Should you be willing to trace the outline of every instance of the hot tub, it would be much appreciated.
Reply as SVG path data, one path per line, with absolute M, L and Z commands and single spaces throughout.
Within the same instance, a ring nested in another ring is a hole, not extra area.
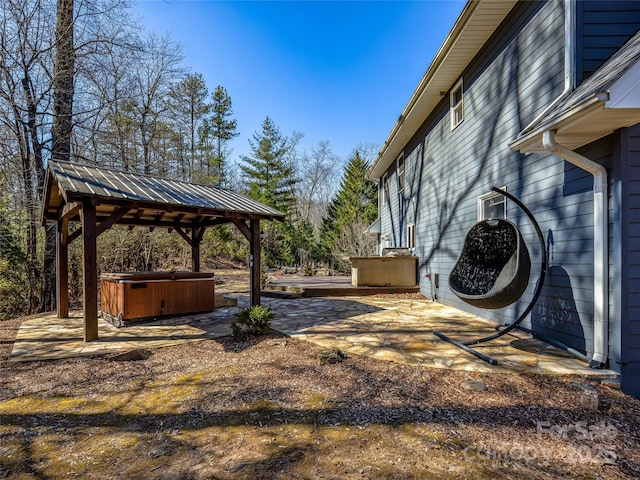
M 212 273 L 189 272 L 137 272 L 133 273 L 105 273 L 101 275 L 101 306 L 103 318 L 117 326 L 124 326 L 133 322 L 152 319 L 165 316 L 172 316 L 210 311 L 214 309 L 214 277 Z

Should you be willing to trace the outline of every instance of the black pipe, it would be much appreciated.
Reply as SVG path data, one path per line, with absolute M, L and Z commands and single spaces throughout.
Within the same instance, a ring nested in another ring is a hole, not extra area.
M 571 354 L 587 363 L 590 363 L 591 359 L 584 354 L 573 348 L 557 340 L 550 338 L 538 333 L 535 333 L 531 330 L 525 327 L 521 326 L 517 326 L 518 329 L 523 331 L 544 342 L 554 346 L 563 350 Z
M 493 358 L 476 351 L 477 350 L 472 349 L 465 344 L 447 336 L 438 331 L 433 331 L 432 333 L 442 339 L 463 350 L 492 365 L 498 365 L 498 361 Z

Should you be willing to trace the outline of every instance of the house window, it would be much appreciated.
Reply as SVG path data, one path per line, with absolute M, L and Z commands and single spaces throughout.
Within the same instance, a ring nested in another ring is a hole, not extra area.
M 450 112 L 451 130 L 455 129 L 464 119 L 464 112 L 463 89 L 463 82 L 461 78 L 455 85 L 452 89 L 450 93 Z
M 415 248 L 415 224 L 409 224 L 407 227 L 407 246 L 410 250 Z
M 506 218 L 506 198 L 502 195 L 496 192 L 492 192 L 478 197 L 478 221 L 494 218 Z M 501 190 L 507 190 L 504 186 Z
M 404 156 L 402 153 L 397 160 L 397 167 L 398 189 L 401 194 L 404 190 L 405 184 L 405 167 Z
M 382 195 L 383 205 L 387 204 L 387 203 L 389 199 L 389 186 L 388 175 L 386 172 L 382 178 Z

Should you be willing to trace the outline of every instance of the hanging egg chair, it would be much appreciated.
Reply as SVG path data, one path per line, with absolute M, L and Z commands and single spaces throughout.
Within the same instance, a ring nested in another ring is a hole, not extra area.
M 527 287 L 530 275 L 531 263 L 527 247 L 516 225 L 506 219 L 491 219 L 478 222 L 467 233 L 462 251 L 449 277 L 449 285 L 452 292 L 463 301 L 474 306 L 485 309 L 498 309 L 510 305 L 520 298 Z
M 467 233 L 462 251 L 449 277 L 449 285 L 453 293 L 465 302 L 480 308 L 489 309 L 503 308 L 513 303 L 521 297 L 527 287 L 530 275 L 531 263 L 527 247 L 517 227 L 510 221 L 503 219 L 491 219 L 478 222 Z M 474 340 L 458 341 L 434 329 L 433 334 L 444 340 L 493 365 L 498 365 L 497 360 L 470 347 L 474 345 L 487 342 L 505 335 L 518 326 L 532 310 L 542 290 L 547 267 L 545 243 L 539 226 L 533 215 L 520 200 L 503 190 L 493 186 L 492 190 L 514 201 L 524 212 L 530 220 L 537 234 L 541 255 L 540 274 L 531 299 L 528 305 L 514 321 L 496 333 Z

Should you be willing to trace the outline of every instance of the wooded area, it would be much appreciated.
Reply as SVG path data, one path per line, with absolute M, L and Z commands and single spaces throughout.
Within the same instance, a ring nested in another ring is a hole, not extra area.
M 55 225 L 41 226 L 41 209 L 46 166 L 49 159 L 76 162 L 224 187 L 246 194 L 267 205 L 287 213 L 286 222 L 268 225 L 263 233 L 263 258 L 266 266 L 323 265 L 329 268 L 345 268 L 344 257 L 372 253 L 375 239 L 362 233 L 377 215 L 377 186 L 364 178 L 376 148 L 356 145 L 347 162 L 334 155 L 329 141 L 320 142 L 310 151 L 301 150 L 302 133 L 283 134 L 265 111 L 265 120 L 249 141 L 251 154 L 234 159 L 229 144 L 242 128 L 233 117 L 231 94 L 219 84 L 211 92 L 203 76 L 184 65 L 180 46 L 169 37 L 145 31 L 129 13 L 126 0 L 4 0 L 0 6 L 0 188 L 3 193 L 0 199 L 0 319 L 55 309 Z M 191 262 L 191 252 L 174 231 L 117 227 L 99 237 L 97 271 L 119 271 L 185 269 Z M 247 240 L 233 228 L 222 226 L 208 229 L 201 248 L 204 269 L 223 259 L 246 264 L 249 252 Z M 72 300 L 81 297 L 81 251 L 73 244 L 69 250 L 69 287 Z

